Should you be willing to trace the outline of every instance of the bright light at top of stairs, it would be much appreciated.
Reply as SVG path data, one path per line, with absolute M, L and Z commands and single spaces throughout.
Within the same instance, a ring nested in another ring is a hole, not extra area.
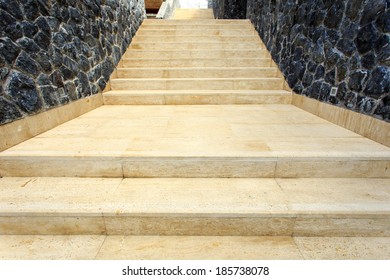
M 206 0 L 179 0 L 180 6 L 180 8 L 202 8 L 207 9 L 208 7 L 208 1 Z

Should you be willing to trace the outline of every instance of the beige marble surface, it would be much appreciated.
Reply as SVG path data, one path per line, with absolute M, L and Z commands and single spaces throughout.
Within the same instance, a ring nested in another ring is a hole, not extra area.
M 359 214 L 352 211 L 351 210 L 350 215 L 334 213 L 327 213 L 324 215 L 316 215 L 309 212 L 300 215 L 296 218 L 293 231 L 294 236 L 318 236 L 322 237 L 326 236 L 343 237 L 354 237 L 359 236 L 372 237 L 376 236 L 383 237 L 390 237 L 390 219 L 388 214 L 377 214 L 377 215 L 370 213 Z
M 55 215 L 51 213 L 41 213 L 13 214 L 8 211 L 7 215 L 1 214 L 0 219 L 0 234 L 9 235 L 15 234 L 16 235 L 38 235 L 40 234 L 45 235 L 49 234 L 54 235 L 73 235 L 78 234 L 82 235 L 86 234 L 97 235 L 101 235 L 107 233 L 105 222 L 102 214 L 92 212 L 87 214 L 68 215 L 70 213 L 58 213 Z
M 238 24 L 214 24 L 219 21 L 210 22 L 212 21 L 206 21 L 206 23 L 198 22 L 193 23 L 182 20 L 183 24 L 166 24 L 165 25 L 166 21 L 162 22 L 161 20 L 157 22 L 153 23 L 144 22 L 138 30 L 150 30 L 148 29 L 157 30 L 155 29 L 164 30 L 221 30 L 251 30 L 255 35 L 253 26 L 248 22 L 238 22 Z M 170 19 L 169 22 L 173 22 Z M 151 19 L 146 19 L 149 20 Z
M 214 14 L 212 9 L 192 9 L 178 8 L 174 10 L 174 12 L 172 18 L 177 20 L 184 19 L 214 19 Z
M 216 260 L 223 259 L 301 259 L 302 257 L 292 238 L 286 237 L 231 237 L 201 236 L 197 237 L 185 236 L 172 236 L 168 237 L 156 236 L 109 236 L 105 241 L 96 259 L 132 259 L 155 260 L 164 259 L 193 260 L 212 259 Z
M 210 50 L 206 51 L 202 50 L 162 50 L 156 51 L 138 50 L 134 50 L 130 49 L 124 53 L 123 58 L 148 58 L 152 59 L 183 58 L 210 58 L 221 59 L 229 57 L 252 58 L 269 58 L 270 56 L 269 52 L 263 49 L 253 48 L 255 49 L 243 50 Z M 236 70 L 235 68 L 230 70 Z
M 247 24 L 251 25 L 250 20 L 246 19 L 213 19 L 182 19 L 178 20 L 174 19 L 170 19 L 162 21 L 161 19 L 145 19 L 142 24 L 143 25 L 155 25 L 157 24 L 170 26 L 168 25 L 207 25 L 211 24 L 215 25 L 227 25 L 231 26 L 238 25 Z
M 122 182 L 120 178 L 107 179 L 101 178 L 60 178 L 48 177 L 26 178 L 0 178 L 0 196 L 2 199 L 0 203 L 0 212 L 4 213 L 16 211 L 22 214 L 34 213 L 37 214 L 42 213 L 46 215 L 56 215 L 56 213 L 66 214 L 70 216 L 102 212 L 102 203 L 109 197 L 116 193 L 117 189 Z
M 160 49 L 169 50 L 229 50 L 237 48 L 238 49 L 266 49 L 261 43 L 257 42 L 236 42 L 234 43 L 230 42 L 220 43 L 197 41 L 199 42 L 194 42 L 190 43 L 186 42 L 180 43 L 176 42 L 176 43 L 169 43 L 164 42 L 158 43 L 154 42 L 154 43 L 150 42 L 136 43 L 130 45 L 129 48 L 131 50 L 162 50 Z
M 294 240 L 299 248 L 300 251 L 305 259 L 309 260 L 313 259 L 318 260 L 390 260 L 390 238 L 372 237 L 295 237 Z
M 164 59 L 134 58 L 126 58 L 121 61 L 121 67 L 126 68 L 145 68 L 162 67 L 181 68 L 188 67 L 186 68 L 199 67 L 221 67 L 225 68 L 236 67 L 271 67 L 271 58 L 227 58 L 218 60 L 211 58 L 181 58 Z M 232 76 L 235 74 L 232 72 L 232 74 L 229 78 L 233 80 L 240 76 Z M 211 76 L 203 79 L 210 79 L 215 77 Z M 125 78 L 133 78 L 131 75 Z M 200 77 L 194 77 L 195 81 Z M 187 89 L 192 89 L 192 87 L 188 87 Z M 193 86 L 197 85 L 194 82 Z M 233 71 L 235 69 L 230 69 Z
M 362 114 L 349 110 L 318 101 L 301 95 L 293 94 L 292 104 L 296 106 L 323 118 L 331 122 L 351 130 L 359 134 L 390 147 L 390 123 Z
M 167 179 L 159 178 L 157 179 L 125 179 L 106 202 L 104 211 L 108 213 L 122 212 L 147 213 L 160 213 L 158 212 L 189 214 L 193 213 L 216 214 L 226 214 L 230 212 L 237 214 L 254 214 L 274 212 L 278 212 L 287 210 L 286 203 L 287 198 L 273 179 L 265 179 L 261 180 L 253 179 L 221 179 L 189 178 L 184 181 L 178 178 L 171 178 Z
M 150 19 L 146 19 L 138 30 L 138 32 L 142 30 L 142 31 L 147 30 L 189 30 L 193 31 L 198 30 L 226 30 L 251 30 L 255 34 L 254 30 L 253 25 L 248 22 L 239 21 L 235 23 L 230 21 L 230 24 L 220 24 L 220 20 L 216 20 L 210 21 L 209 20 L 203 21 L 195 21 L 194 23 L 184 20 L 179 21 L 171 20 L 168 21 L 169 24 L 166 24 L 167 21 L 162 22 L 161 20 L 152 22 L 151 24 Z
M 146 32 L 136 36 L 132 39 L 132 43 L 155 42 L 173 43 L 196 42 L 200 41 L 205 42 L 212 42 L 219 43 L 230 42 L 236 40 L 242 42 L 256 42 L 256 44 L 260 40 L 258 36 L 250 34 L 251 35 L 241 34 L 244 32 L 237 30 L 242 33 L 238 35 L 212 36 L 196 35 L 198 33 L 191 34 L 191 30 L 186 36 L 185 32 L 182 36 L 181 34 L 175 35 L 178 31 L 147 30 L 148 31 L 156 31 L 154 32 Z M 147 33 L 151 33 L 150 35 Z
M 121 90 L 117 91 L 111 91 L 108 93 L 104 94 L 104 104 L 109 105 L 208 105 L 213 104 L 217 105 L 242 104 L 291 104 L 291 93 L 283 90 L 245 90 L 229 91 L 225 90 L 221 91 L 217 90 L 210 90 L 206 91 L 198 90 L 186 90 L 182 91 L 178 90 Z
M 390 238 L 372 237 L 269 237 L 193 236 L 114 236 L 72 235 L 65 236 L 57 235 L 0 235 L 0 260 L 73 260 L 88 260 L 92 259 L 111 260 L 204 260 L 210 259 L 221 260 L 299 260 L 303 259 L 308 260 L 388 260 L 390 256 Z
M 173 30 L 166 29 L 162 30 L 144 29 L 141 29 L 137 31 L 135 38 L 143 36 L 173 36 L 177 37 L 186 36 L 190 37 L 192 36 L 199 37 L 203 37 L 208 38 L 206 37 L 218 38 L 231 37 L 235 37 L 239 40 L 239 38 L 247 36 L 248 37 L 255 38 L 260 41 L 259 35 L 255 36 L 251 30 L 226 29 L 216 30 L 211 29 L 207 30 L 198 30 L 194 29 L 182 30 L 181 29 Z
M 155 31 L 152 35 L 145 34 L 137 35 L 132 39 L 132 44 L 153 43 L 157 42 L 166 43 L 194 43 L 198 42 L 220 44 L 218 45 L 230 44 L 233 40 L 242 43 L 248 43 L 253 46 L 257 46 L 257 49 L 268 57 L 271 57 L 268 55 L 266 55 L 266 50 L 262 47 L 261 42 L 259 37 L 251 32 L 247 32 L 239 31 L 242 33 L 239 35 L 213 36 L 214 35 L 207 36 L 201 35 L 191 34 L 192 31 L 189 31 L 187 35 L 186 34 L 180 35 L 182 34 L 175 35 L 176 31 L 166 30 L 168 31 L 158 30 L 147 30 L 150 31 Z M 223 57 L 221 59 L 234 58 L 232 57 Z M 127 51 L 135 51 L 131 49 Z M 243 50 L 241 47 L 239 50 Z
M 102 94 L 97 94 L 90 97 L 75 101 L 63 106 L 51 109 L 44 112 L 21 119 L 4 125 L 0 125 L 0 151 L 1 151 L 20 143 L 49 130 L 55 127 L 103 105 Z
M 191 78 L 195 77 L 204 78 L 212 77 L 221 78 L 241 77 L 256 78 L 254 77 L 262 78 L 273 77 L 277 77 L 277 69 L 273 67 L 234 67 L 233 69 L 221 67 L 202 67 L 180 68 L 160 68 L 162 67 L 154 68 L 138 68 L 132 67 L 130 68 L 119 68 L 117 71 L 117 78 L 124 78 L 128 77 L 139 78 Z M 192 90 L 186 89 L 190 92 Z
M 282 190 L 284 195 L 288 197 L 288 209 L 301 213 L 309 212 L 314 214 L 317 210 L 323 213 L 325 211 L 342 213 L 344 211 L 356 210 L 362 213 L 368 213 L 386 211 L 390 211 L 390 180 L 377 179 L 353 178 L 325 178 L 321 180 L 317 178 L 283 179 L 277 178 L 276 181 Z
M 0 178 L 0 229 L 0 234 L 93 234 L 126 235 L 240 235 L 333 236 L 390 236 L 390 185 L 388 179 L 329 179 L 275 179 L 171 178 L 110 179 L 92 178 L 14 178 Z
M 213 235 L 220 236 L 273 236 L 277 235 L 292 236 L 294 228 L 294 218 L 290 217 L 280 217 L 272 215 L 260 215 L 260 218 L 255 215 L 226 215 L 207 214 L 205 215 L 200 214 L 186 215 L 175 214 L 139 215 L 129 215 L 120 212 L 115 215 L 105 215 L 104 219 L 108 236 L 109 235 L 175 235 L 186 236 L 191 235 L 200 236 L 205 235 L 209 236 Z
M 189 88 L 197 90 L 282 90 L 283 80 L 280 78 L 234 78 L 230 79 L 226 78 L 215 78 L 217 79 L 210 78 L 166 79 L 131 79 L 127 78 L 123 79 L 116 78 L 111 81 L 111 86 L 112 90 L 126 90 L 130 88 L 141 90 L 186 90 Z M 259 66 L 265 66 L 264 64 Z
M 133 176 L 138 177 L 153 173 L 153 166 L 162 170 L 175 170 L 188 176 L 195 176 L 196 168 L 206 168 L 209 177 L 218 176 L 230 176 L 235 169 L 234 177 L 303 177 L 307 176 L 330 177 L 390 177 L 390 149 L 352 132 L 321 119 L 291 105 L 279 104 L 266 104 L 264 105 L 238 105 L 124 106 L 103 106 L 51 130 L 0 153 L 0 176 L 97 176 L 114 177 Z M 240 164 L 247 162 L 248 168 Z M 166 173 L 164 177 L 175 175 Z M 146 170 L 144 175 L 139 170 Z
M 75 235 L 60 236 L 34 235 L 0 235 L 0 260 L 91 260 L 95 259 L 106 237 L 105 236 Z

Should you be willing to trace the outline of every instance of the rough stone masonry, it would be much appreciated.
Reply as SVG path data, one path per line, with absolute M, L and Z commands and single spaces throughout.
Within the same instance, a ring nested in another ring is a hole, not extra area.
M 144 0 L 0 0 L 0 124 L 4 124 L 28 115 L 33 114 L 95 94 L 103 90 L 114 68 L 115 68 L 145 16 Z
M 214 0 L 214 11 L 216 18 L 249 18 L 252 22 L 294 92 L 325 102 L 379 118 L 389 122 L 390 116 L 390 0 L 247 0 Z M 336 96 L 330 96 L 332 86 L 338 89 Z

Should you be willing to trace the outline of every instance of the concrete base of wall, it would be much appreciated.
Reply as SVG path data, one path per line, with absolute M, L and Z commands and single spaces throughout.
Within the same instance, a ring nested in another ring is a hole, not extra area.
M 87 98 L 81 99 L 63 106 L 46 111 L 2 126 L 0 126 L 0 135 L 3 135 L 0 139 L 0 151 L 4 150 L 29 139 L 77 117 L 103 105 L 103 101 L 101 93 Z
M 180 7 L 180 3 L 179 0 L 168 0 L 162 3 L 157 15 L 156 16 L 157 19 L 166 19 L 171 17 L 172 16 L 175 9 Z
M 302 109 L 318 116 L 340 126 L 350 130 L 361 135 L 384 145 L 390 148 L 390 123 L 365 115 L 328 104 L 297 94 L 293 94 L 292 104 Z

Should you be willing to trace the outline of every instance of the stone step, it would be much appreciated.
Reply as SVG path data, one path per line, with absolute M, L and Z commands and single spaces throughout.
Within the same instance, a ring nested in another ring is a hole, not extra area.
M 206 42 L 200 41 L 198 42 L 174 43 L 156 42 L 152 42 L 132 43 L 129 47 L 129 49 L 142 50 L 178 50 L 176 51 L 185 50 L 205 50 L 203 51 L 212 50 L 229 50 L 234 49 L 238 50 L 253 49 L 266 49 L 261 42 Z
M 229 37 L 252 36 L 260 39 L 256 31 L 252 30 L 229 29 L 215 30 L 211 29 L 207 30 L 191 29 L 166 30 L 156 29 L 157 30 L 149 29 L 141 29 L 136 32 L 136 37 L 141 36 L 178 36 L 183 37 L 188 36 L 209 37 L 207 36 L 220 37 Z
M 195 13 L 197 14 L 191 14 L 183 13 L 177 14 L 176 11 L 172 17 L 172 18 L 176 20 L 183 20 L 193 19 L 200 20 L 204 19 L 208 20 L 210 19 L 214 19 L 214 16 L 211 14 L 201 14 Z
M 180 8 L 174 10 L 173 19 L 214 19 L 214 14 L 212 9 L 186 9 Z
M 196 36 L 198 35 L 190 36 L 191 35 L 185 36 L 181 36 L 169 35 L 165 36 L 153 35 L 137 35 L 132 39 L 132 43 L 146 43 L 151 42 L 174 43 L 184 43 L 199 42 L 199 41 L 212 43 L 239 42 L 243 43 L 246 42 L 254 42 L 256 43 L 261 42 L 260 37 L 252 35 L 232 36 Z
M 277 236 L 150 236 L 116 235 L 107 236 L 101 235 L 1 235 L 0 239 L 0 260 L 45 260 L 49 259 L 62 260 L 92 260 L 96 259 L 107 260 L 269 260 L 386 260 L 390 259 L 390 237 L 299 237 Z
M 104 92 L 103 96 L 104 104 L 109 105 L 194 105 L 227 104 L 291 104 L 291 92 L 280 90 L 219 90 L 149 90 L 125 90 L 113 91 Z
M 0 153 L 0 177 L 16 176 L 97 177 L 235 177 L 248 178 L 255 177 L 270 178 L 331 177 L 390 178 L 390 149 L 350 131 L 333 124 L 291 105 L 279 104 L 265 104 L 261 105 L 191 105 L 171 106 L 135 105 L 111 106 L 105 105 Z M 127 87 L 134 90 L 134 81 Z
M 237 58 L 270 58 L 269 52 L 264 49 L 238 50 L 210 50 L 206 51 L 202 50 L 165 50 L 145 51 L 141 50 L 129 49 L 124 54 L 123 58 L 138 58 L 161 59 L 214 59 Z
M 228 67 L 195 67 L 177 68 L 179 67 L 171 68 L 144 68 L 135 67 L 131 68 L 118 68 L 116 72 L 116 78 L 255 78 L 278 77 L 279 73 L 276 67 Z
M 190 23 L 186 23 L 182 20 L 181 19 L 182 24 L 175 25 L 171 24 L 163 24 L 159 23 L 153 24 L 142 24 L 138 31 L 148 30 L 150 29 L 154 30 L 158 29 L 165 30 L 184 30 L 182 29 L 189 30 L 238 30 L 254 30 L 253 26 L 247 22 L 242 23 L 238 24 L 214 24 L 212 23 L 208 24 L 196 23 L 192 24 Z
M 205 90 L 259 90 L 263 89 L 268 90 L 277 90 L 283 89 L 284 80 L 281 78 L 168 78 L 170 79 L 162 78 L 149 78 L 145 79 L 115 78 L 110 81 L 112 91 L 113 90 L 126 90 L 130 89 L 135 90 L 184 90 L 188 89 Z
M 388 179 L 355 179 L 351 178 L 325 179 L 223 179 L 179 178 L 135 179 L 69 178 L 0 178 L 1 207 L 0 222 L 0 234 L 58 234 L 131 235 L 247 236 L 390 236 L 390 187 Z
M 228 58 L 216 60 L 217 59 L 150 59 L 147 58 L 143 59 L 136 58 L 134 59 L 129 58 L 125 58 L 120 61 L 119 66 L 121 68 L 139 68 L 162 67 L 181 67 L 179 68 L 188 67 L 224 67 L 228 68 L 233 67 L 268 67 L 272 66 L 272 60 L 269 58 Z
M 178 25 L 182 26 L 191 25 L 237 25 L 248 24 L 246 25 L 252 26 L 252 25 L 249 19 L 233 19 L 235 20 L 229 19 L 183 19 L 179 20 L 175 19 L 167 19 L 163 20 L 159 19 L 145 19 L 142 24 L 142 26 L 151 25 L 158 25 L 163 26 Z

